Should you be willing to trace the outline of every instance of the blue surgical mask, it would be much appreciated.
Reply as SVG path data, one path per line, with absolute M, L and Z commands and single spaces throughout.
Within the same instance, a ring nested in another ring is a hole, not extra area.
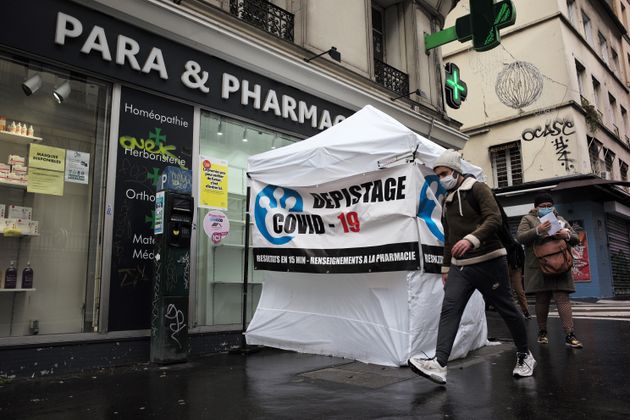
M 538 211 L 539 217 L 542 217 L 552 212 L 555 209 L 552 207 L 547 207 L 543 208 L 539 208 Z

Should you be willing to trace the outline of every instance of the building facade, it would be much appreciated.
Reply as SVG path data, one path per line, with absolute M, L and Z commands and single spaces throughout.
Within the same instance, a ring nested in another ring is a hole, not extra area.
M 154 258 L 155 193 L 161 170 L 170 165 L 192 170 L 193 194 L 196 203 L 200 163 L 208 158 L 227 165 L 228 196 L 224 211 L 230 222 L 230 234 L 217 246 L 201 227 L 209 208 L 196 208 L 191 248 L 188 310 L 173 321 L 189 332 L 192 353 L 222 351 L 240 342 L 243 307 L 243 278 L 249 278 L 246 320 L 251 317 L 262 289 L 258 273 L 246 268 L 245 257 L 246 161 L 249 156 L 313 136 L 369 103 L 445 147 L 463 148 L 468 137 L 459 131 L 459 123 L 446 116 L 442 94 L 442 62 L 439 52 L 424 53 L 422 35 L 441 29 L 446 15 L 458 1 L 326 0 L 187 0 L 81 1 L 59 0 L 12 0 L 3 5 L 7 18 L 0 33 L 0 227 L 0 268 L 0 375 L 35 375 L 148 360 Z
M 630 206 L 628 183 L 628 165 L 630 161 L 630 123 L 628 119 L 630 78 L 630 64 L 628 28 L 630 5 L 627 0 L 600 1 L 596 0 L 513 0 L 517 14 L 516 25 L 501 30 L 501 46 L 487 52 L 477 54 L 466 44 L 454 43 L 443 47 L 444 61 L 457 64 L 469 88 L 468 97 L 460 110 L 450 110 L 449 114 L 463 123 L 462 129 L 471 139 L 462 150 L 465 157 L 483 168 L 515 225 L 533 206 L 534 195 L 543 190 L 554 193 L 558 211 L 579 230 L 582 243 L 574 249 L 577 297 L 607 297 L 630 293 L 630 236 Z M 469 12 L 468 2 L 460 2 L 447 19 L 446 26 L 453 25 L 456 18 Z

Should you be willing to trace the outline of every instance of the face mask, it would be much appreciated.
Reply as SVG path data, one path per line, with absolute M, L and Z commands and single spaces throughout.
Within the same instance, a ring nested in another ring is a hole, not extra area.
M 552 212 L 554 208 L 552 207 L 549 207 L 545 208 L 539 208 L 538 211 L 539 216 L 542 217 Z
M 457 181 L 458 177 L 454 177 L 452 176 L 454 175 L 450 174 L 440 179 L 441 184 L 449 191 L 455 188 L 457 184 Z

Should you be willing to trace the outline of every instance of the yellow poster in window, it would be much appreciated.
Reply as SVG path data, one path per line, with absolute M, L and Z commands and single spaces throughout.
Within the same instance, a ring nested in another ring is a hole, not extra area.
M 199 207 L 226 210 L 228 209 L 228 165 L 227 161 L 201 155 L 199 157 L 199 171 L 200 175 L 199 182 Z
M 62 148 L 53 147 L 32 143 L 29 149 L 29 155 L 28 166 L 30 167 L 64 172 L 65 167 L 65 154 L 66 150 Z
M 52 171 L 30 167 L 29 166 L 28 174 L 27 192 L 63 196 L 64 188 L 64 172 Z

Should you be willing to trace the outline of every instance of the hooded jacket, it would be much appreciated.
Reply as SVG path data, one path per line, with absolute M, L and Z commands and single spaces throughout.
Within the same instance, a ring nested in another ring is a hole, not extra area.
M 450 192 L 444 201 L 442 221 L 445 233 L 444 256 L 442 268 L 442 273 L 447 273 L 451 266 L 462 266 L 474 264 L 493 259 L 507 254 L 497 234 L 502 222 L 502 217 L 498 206 L 490 188 L 486 184 L 479 182 L 471 175 L 466 175 L 461 185 L 455 190 Z M 472 249 L 458 258 L 452 257 L 451 249 L 460 239 L 466 239 L 473 245 Z M 473 198 L 479 205 L 479 211 L 474 209 L 466 198 L 468 194 L 472 194 Z

